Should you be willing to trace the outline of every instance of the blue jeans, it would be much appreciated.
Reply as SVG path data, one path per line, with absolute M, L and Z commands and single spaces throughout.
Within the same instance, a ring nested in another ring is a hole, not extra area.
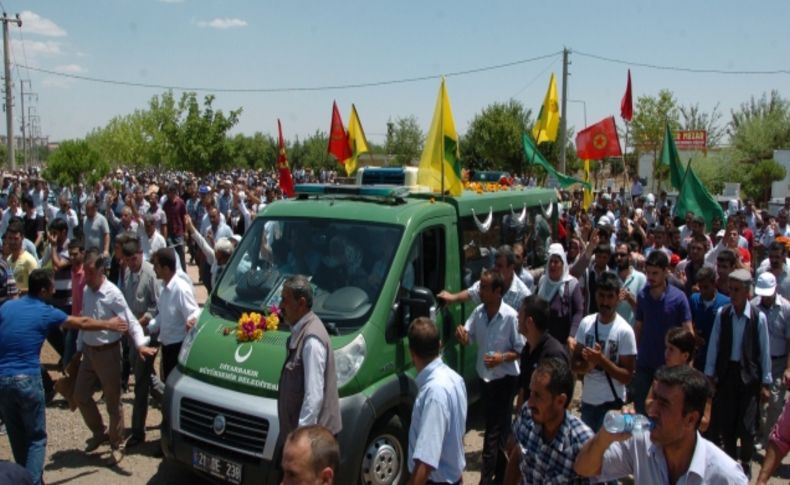
M 26 468 L 36 485 L 41 483 L 47 438 L 45 416 L 45 404 L 44 393 L 41 376 L 35 375 L 0 376 L 0 415 L 6 424 L 8 436 L 15 461 Z

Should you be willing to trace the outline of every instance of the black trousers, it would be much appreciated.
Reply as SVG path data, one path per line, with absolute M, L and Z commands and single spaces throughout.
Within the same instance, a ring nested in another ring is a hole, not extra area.
M 162 369 L 162 381 L 166 383 L 168 377 L 171 371 L 176 367 L 178 356 L 183 342 L 179 342 L 174 344 L 164 345 L 161 347 L 162 357 L 161 361 Z
M 736 362 L 731 362 L 723 376 L 718 376 L 718 385 L 713 404 L 712 417 L 712 426 L 716 435 L 720 438 L 723 449 L 730 457 L 743 463 L 750 463 L 754 455 L 754 443 L 757 431 L 759 407 L 759 395 L 760 387 L 759 382 L 755 384 L 745 385 L 740 377 L 740 364 Z M 737 447 L 737 442 L 740 438 L 740 451 Z
M 518 381 L 518 376 L 507 376 L 488 382 L 482 381 L 481 388 L 484 402 L 485 428 L 482 456 L 481 484 L 501 483 L 504 478 L 506 459 L 504 455 L 504 446 L 510 432 L 513 401 L 517 387 Z
M 164 385 L 158 378 L 154 369 L 154 364 L 155 356 L 150 356 L 143 359 L 135 352 L 133 352 L 135 384 L 134 391 L 134 397 L 132 417 L 131 435 L 143 441 L 145 434 L 145 426 L 148 410 L 148 401 L 149 395 L 153 395 L 154 398 L 161 402 L 164 390 Z M 158 345 L 154 337 L 149 345 L 154 346 Z

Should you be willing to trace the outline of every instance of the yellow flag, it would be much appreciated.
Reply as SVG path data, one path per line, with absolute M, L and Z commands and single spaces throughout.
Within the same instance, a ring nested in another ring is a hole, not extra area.
M 549 141 L 556 141 L 560 120 L 559 101 L 555 77 L 552 72 L 548 89 L 537 120 L 532 129 L 533 138 L 535 139 L 537 144 Z
M 583 203 L 582 205 L 585 210 L 589 209 L 592 203 L 593 199 L 593 195 L 591 187 L 591 183 L 590 185 L 584 188 L 583 195 Z M 590 169 L 590 160 L 584 160 L 584 181 L 589 183 L 591 182 Z
M 368 153 L 368 147 L 365 135 L 355 107 L 352 103 L 352 110 L 349 118 L 348 131 L 348 140 L 352 155 L 350 158 L 344 161 L 344 165 L 348 176 L 351 176 L 356 169 L 359 156 L 364 153 Z
M 433 191 L 441 193 L 443 190 L 454 196 L 460 195 L 463 191 L 458 138 L 453 119 L 449 98 L 446 90 L 444 77 L 442 79 L 431 125 L 420 160 L 418 171 L 418 181 L 420 185 L 431 187 Z

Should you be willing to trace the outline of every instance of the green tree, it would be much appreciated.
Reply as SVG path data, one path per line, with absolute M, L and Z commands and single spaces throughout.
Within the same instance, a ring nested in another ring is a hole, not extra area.
M 297 138 L 288 151 L 289 160 L 291 167 L 311 167 L 315 169 L 328 168 L 338 169 L 339 165 L 335 163 L 335 159 L 327 155 L 329 138 L 327 132 L 316 130 L 313 134 L 301 141 Z
M 719 110 L 719 103 L 716 104 L 710 113 L 701 110 L 698 103 L 681 106 L 678 108 L 683 119 L 682 124 L 682 129 L 687 130 L 705 130 L 707 133 L 707 148 L 717 147 L 726 133 L 726 129 L 720 122 L 723 115 Z
M 676 130 L 680 127 L 679 120 L 679 112 L 676 101 L 672 92 L 663 88 L 656 96 L 640 96 L 637 101 L 631 126 L 633 141 L 637 151 L 645 151 L 653 154 L 653 172 L 659 179 L 663 174 L 658 161 L 658 157 L 664 135 L 666 122 L 668 122 L 672 130 Z
M 424 136 L 419 126 L 416 117 L 412 116 L 398 118 L 393 122 L 388 122 L 388 130 L 386 144 L 386 149 L 387 153 L 394 156 L 394 162 L 399 165 L 406 165 L 419 160 L 423 148 Z
M 745 174 L 743 186 L 743 189 L 747 196 L 752 198 L 758 203 L 766 202 L 770 199 L 771 193 L 771 187 L 773 182 L 783 180 L 786 175 L 786 171 L 784 167 L 772 159 L 762 160 L 751 166 L 750 170 L 741 172 Z
M 98 152 L 91 147 L 89 143 L 84 140 L 68 140 L 61 143 L 55 151 L 49 156 L 47 166 L 43 173 L 44 178 L 52 182 L 56 182 L 62 185 L 72 185 L 81 181 L 92 186 L 110 172 L 110 167 L 108 163 L 100 158 Z
M 232 110 L 226 115 L 220 110 L 215 110 L 212 105 L 215 98 L 212 94 L 204 97 L 202 111 L 195 92 L 183 94 L 178 104 L 179 122 L 174 135 L 171 131 L 168 135 L 173 145 L 175 168 L 194 171 L 199 176 L 216 170 L 228 167 L 233 163 L 227 139 L 227 133 L 238 121 L 242 109 Z
M 229 139 L 230 151 L 234 167 L 274 169 L 278 153 L 277 143 L 272 136 L 257 131 L 252 137 L 239 134 L 234 137 Z
M 494 103 L 486 107 L 472 119 L 468 130 L 461 140 L 461 155 L 466 168 L 488 168 L 508 170 L 512 173 L 519 173 L 523 172 L 526 160 L 522 143 L 522 136 L 527 130 L 530 125 L 531 111 L 527 109 L 518 101 L 512 99 L 506 103 Z
M 752 163 L 773 158 L 773 150 L 790 146 L 790 102 L 781 97 L 777 91 L 773 91 L 768 95 L 764 93 L 760 99 L 751 98 L 749 102 L 743 103 L 737 111 L 733 110 L 729 128 L 731 145 L 736 149 L 739 159 Z

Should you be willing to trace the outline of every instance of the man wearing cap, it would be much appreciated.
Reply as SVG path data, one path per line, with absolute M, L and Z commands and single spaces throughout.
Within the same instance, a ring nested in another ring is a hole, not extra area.
M 745 473 L 750 474 L 759 414 L 759 399 L 769 400 L 772 383 L 771 362 L 768 325 L 765 314 L 748 301 L 749 291 L 752 281 L 750 273 L 744 269 L 737 269 L 730 273 L 728 278 L 731 303 L 720 308 L 714 321 L 706 358 L 705 373 L 713 382 L 716 388 L 710 430 L 712 436 L 721 436 L 724 451 L 734 459 L 740 459 Z M 740 439 L 740 452 L 736 447 Z
M 770 431 L 781 413 L 785 402 L 785 379 L 790 378 L 790 364 L 788 360 L 790 345 L 790 302 L 777 292 L 777 280 L 771 272 L 764 272 L 758 277 L 754 292 L 755 296 L 751 304 L 765 314 L 767 319 L 771 360 L 771 367 L 773 382 L 770 389 L 771 395 L 767 403 L 761 430 L 761 440 L 763 444 L 767 444 Z
M 778 287 L 778 293 L 782 295 L 785 299 L 790 299 L 790 267 L 787 262 L 786 255 L 786 246 L 777 240 L 772 242 L 768 247 L 768 258 L 761 263 L 757 271 L 758 276 L 767 272 L 773 274 L 776 279 Z

